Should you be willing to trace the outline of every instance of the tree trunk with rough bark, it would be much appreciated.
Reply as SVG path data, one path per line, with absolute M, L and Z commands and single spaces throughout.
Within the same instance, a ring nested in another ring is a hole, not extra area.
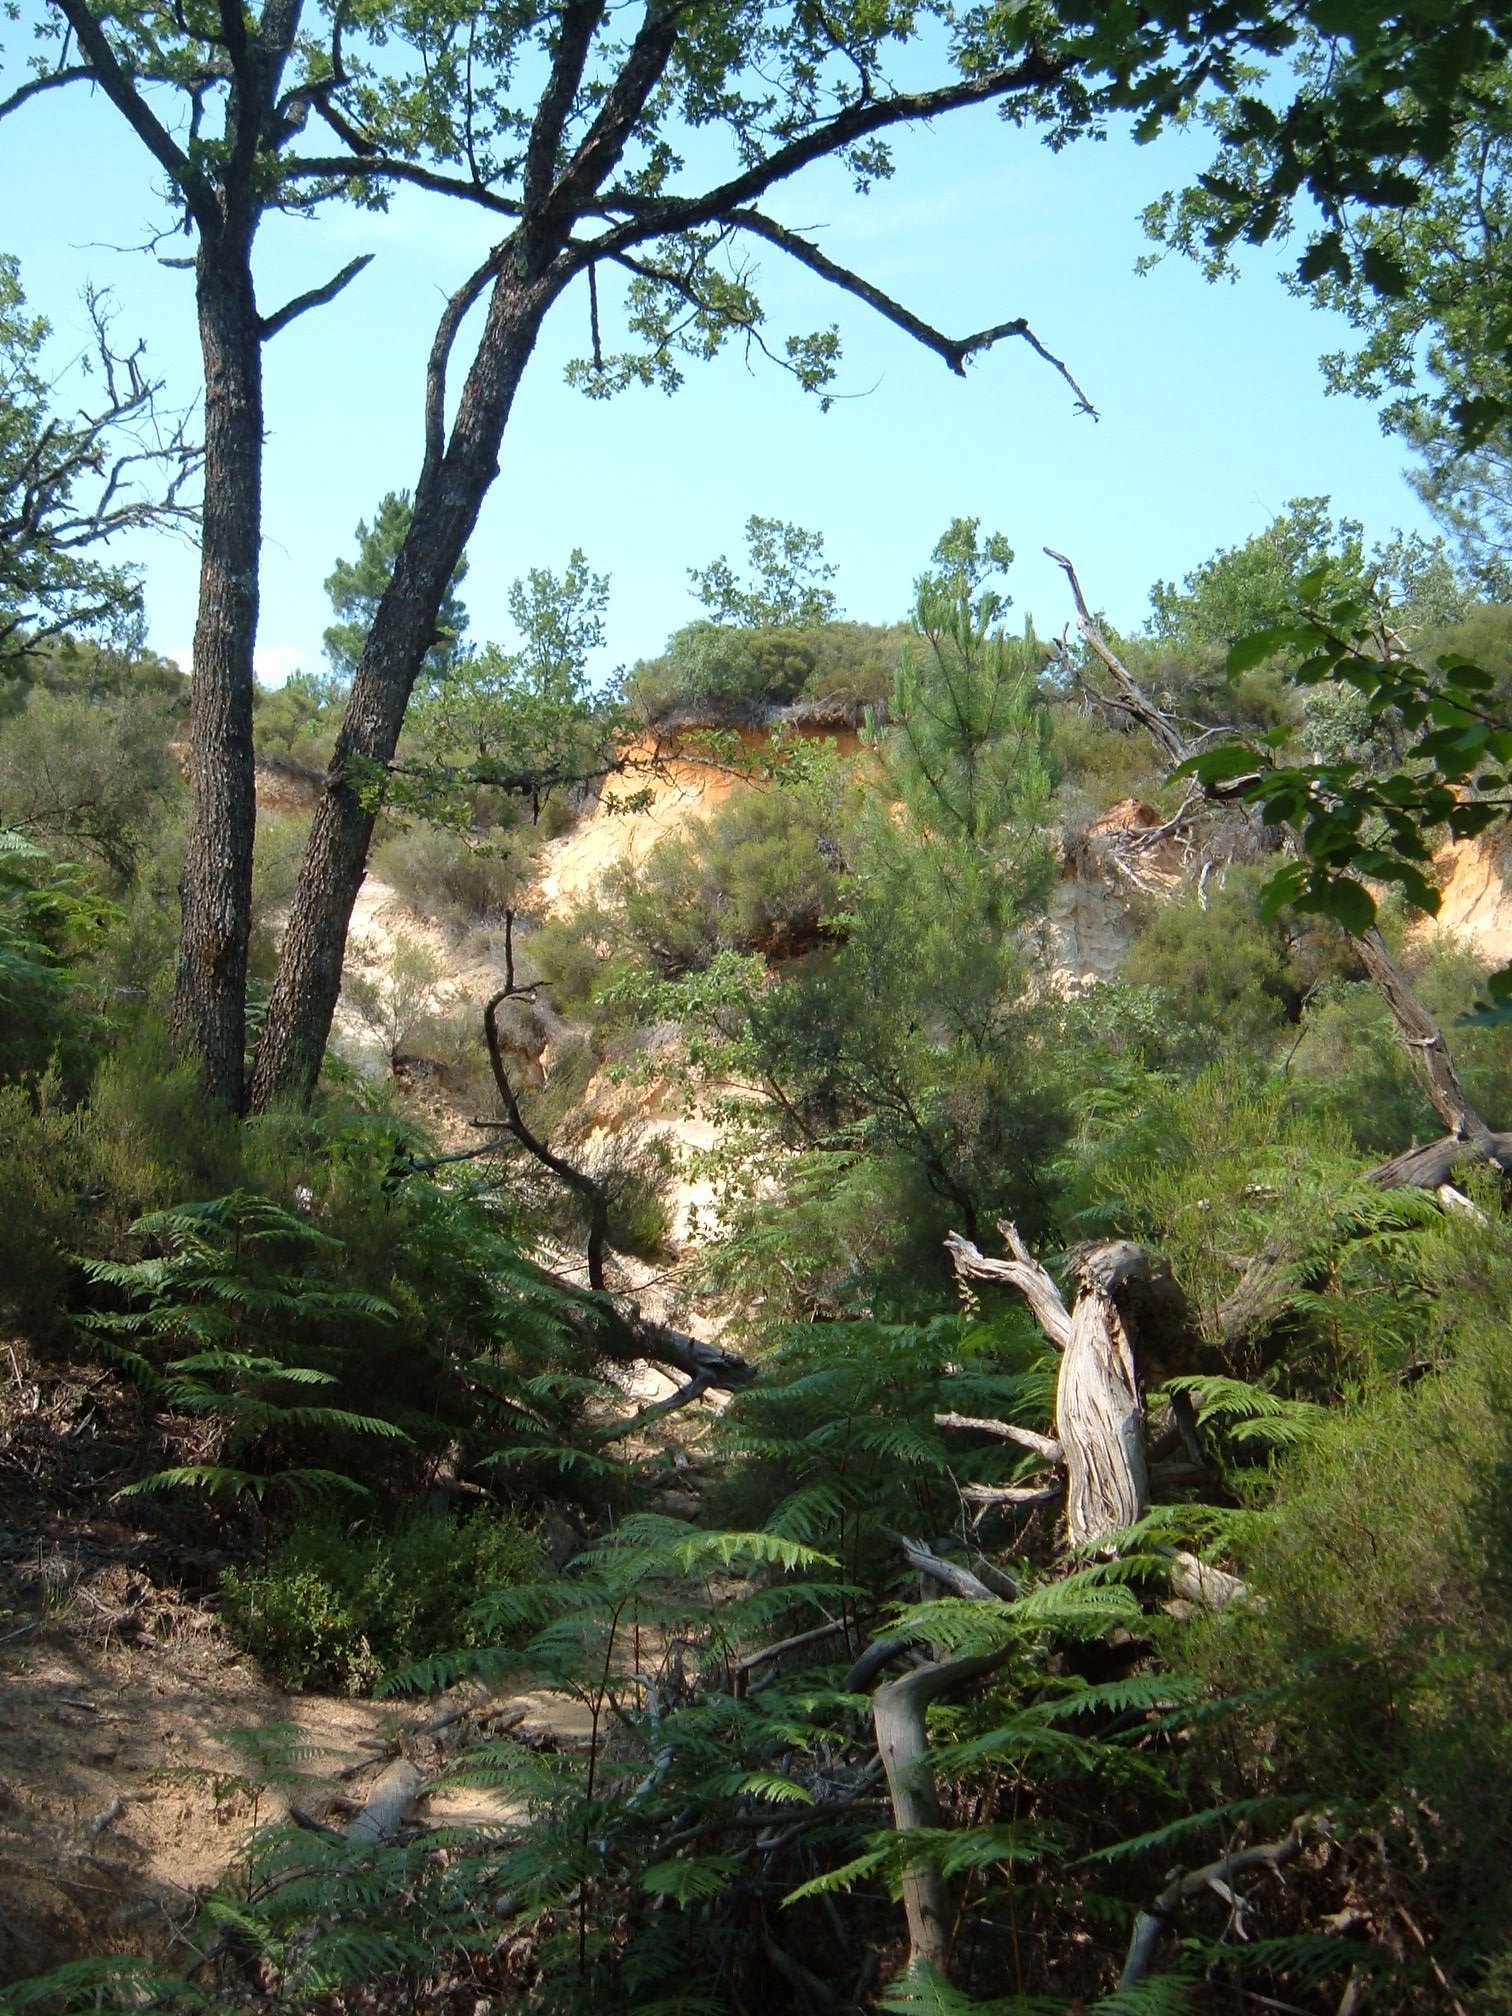
M 1068 1531 L 1074 1545 L 1091 1545 L 1134 1523 L 1147 1507 L 1149 1490 L 1144 1438 L 1144 1412 L 1130 1338 L 1112 1296 L 1103 1287 L 1088 1282 L 1078 1297 L 1072 1315 L 1071 1336 L 1061 1359 L 1056 1393 L 1056 1429 L 1066 1462 Z
M 242 1106 L 247 955 L 250 930 L 255 796 L 252 720 L 261 528 L 261 462 L 263 438 L 262 342 L 246 235 L 225 230 L 213 238 L 202 236 L 197 262 L 197 295 L 205 384 L 205 442 L 202 553 L 190 710 L 190 810 L 187 852 L 181 884 L 182 929 L 171 1023 L 179 1040 L 202 1062 L 208 1091 L 236 1111 Z
M 506 261 L 493 287 L 485 332 L 470 370 L 445 455 L 428 461 L 417 491 L 412 524 L 366 644 L 305 853 L 254 1071 L 250 1106 L 257 1113 L 284 1096 L 307 1102 L 316 1085 L 338 997 L 351 913 L 364 876 L 376 814 L 370 794 L 359 791 L 363 776 L 392 762 L 415 680 L 433 643 L 440 606 L 498 467 L 499 450 L 513 401 L 546 313 L 562 283 L 557 278 L 521 279 Z

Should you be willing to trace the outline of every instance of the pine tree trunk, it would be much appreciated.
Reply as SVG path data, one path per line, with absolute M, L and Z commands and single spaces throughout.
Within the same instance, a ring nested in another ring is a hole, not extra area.
M 317 1081 L 338 997 L 351 915 L 365 870 L 376 813 L 355 787 L 361 771 L 388 766 L 394 756 L 413 685 L 434 642 L 440 606 L 498 467 L 499 449 L 516 391 L 560 279 L 521 279 L 508 263 L 493 287 L 486 328 L 468 376 L 446 454 L 427 466 L 417 490 L 412 524 L 367 641 L 304 857 L 254 1071 L 250 1103 L 254 1112 L 285 1096 L 308 1102 Z
M 195 631 L 190 714 L 190 810 L 187 852 L 181 885 L 182 930 L 171 1024 L 180 1041 L 203 1063 L 206 1088 L 235 1111 L 242 1106 L 246 975 L 250 924 L 255 803 L 252 716 L 261 527 L 262 345 L 250 266 L 250 242 L 225 231 L 212 240 L 202 237 L 197 263 L 197 294 L 205 386 L 204 502 L 199 606 Z

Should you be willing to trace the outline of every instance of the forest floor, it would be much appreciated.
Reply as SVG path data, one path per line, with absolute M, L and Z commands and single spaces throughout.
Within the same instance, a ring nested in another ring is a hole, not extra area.
M 433 1786 L 421 1809 L 433 1826 L 503 1820 L 508 1812 L 488 1794 L 443 1783 L 459 1749 L 490 1724 L 537 1748 L 571 1748 L 588 1739 L 588 1715 L 567 1698 L 534 1692 L 490 1698 L 481 1687 L 438 1701 L 388 1701 L 283 1693 L 239 1653 L 210 1606 L 226 1556 L 189 1525 L 141 1527 L 111 1494 L 140 1446 L 146 1425 L 136 1395 L 105 1369 L 43 1363 L 13 1345 L 0 1346 L 0 1986 L 89 1953 L 148 1952 L 190 1963 L 189 1928 L 205 1895 L 233 1871 L 255 1826 L 288 1817 L 291 1804 L 315 1821 L 342 1824 L 393 1757 L 406 1755 Z

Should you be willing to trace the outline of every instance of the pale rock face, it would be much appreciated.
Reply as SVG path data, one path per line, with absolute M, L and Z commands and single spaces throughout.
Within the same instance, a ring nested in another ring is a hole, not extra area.
M 1512 832 L 1505 827 L 1467 841 L 1452 842 L 1435 857 L 1434 873 L 1443 897 L 1440 912 L 1424 929 L 1434 933 L 1446 933 L 1466 944 L 1485 960 L 1499 966 L 1512 960 Z
M 1117 894 L 1100 876 L 1065 875 L 1050 896 L 1048 908 L 1052 978 L 1057 990 L 1070 996 L 1115 976 L 1136 935 L 1135 919 Z

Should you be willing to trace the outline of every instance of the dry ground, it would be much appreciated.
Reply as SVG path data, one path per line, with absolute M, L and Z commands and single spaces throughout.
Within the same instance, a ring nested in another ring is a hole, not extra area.
M 189 1951 L 184 1935 L 204 1893 L 230 1877 L 253 1826 L 286 1816 L 291 1800 L 316 1819 L 341 1818 L 400 1749 L 432 1780 L 481 1725 L 500 1716 L 521 1741 L 564 1748 L 581 1735 L 575 1703 L 542 1694 L 472 1702 L 472 1713 L 429 1735 L 449 1704 L 288 1695 L 269 1683 L 233 1647 L 213 1610 L 225 1536 L 178 1513 L 154 1523 L 111 1495 L 137 1463 L 148 1426 L 134 1393 L 102 1369 L 41 1363 L 17 1344 L 0 1346 L 0 1987 L 86 1953 Z M 423 1808 L 434 1823 L 507 1820 L 507 1809 L 479 1793 L 437 1787 Z

